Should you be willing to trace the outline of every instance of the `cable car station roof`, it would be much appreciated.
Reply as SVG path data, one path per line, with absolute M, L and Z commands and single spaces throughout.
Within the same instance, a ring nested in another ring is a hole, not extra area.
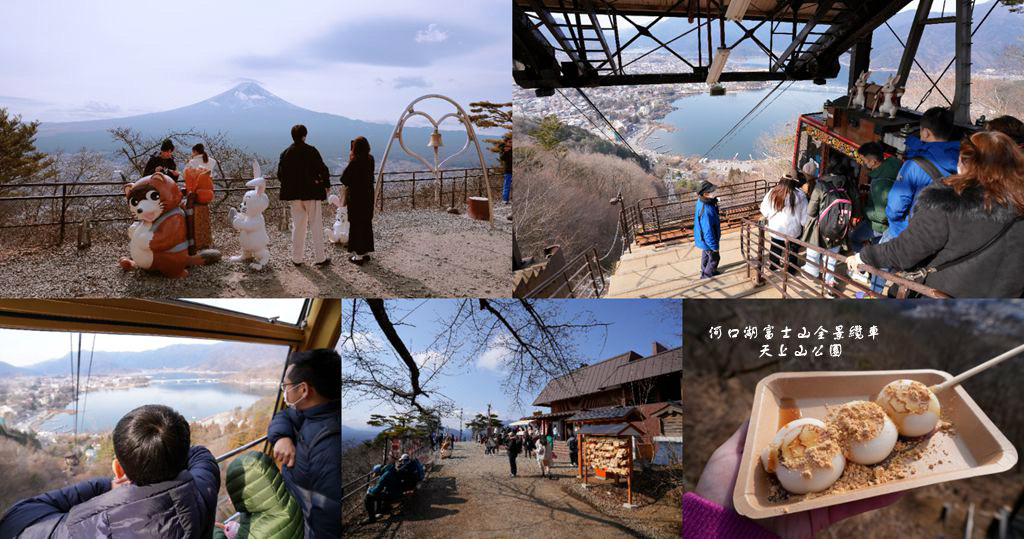
M 538 95 L 549 95 L 553 88 L 651 84 L 789 80 L 814 80 L 820 83 L 839 74 L 839 56 L 910 3 L 906 0 L 892 2 L 873 0 L 854 2 L 827 1 L 816 2 L 755 0 L 513 0 L 513 74 L 518 86 L 538 89 Z M 765 60 L 759 69 L 738 69 L 727 62 L 728 52 L 743 42 L 755 46 Z M 672 56 L 663 71 L 637 70 L 637 60 L 656 52 Z

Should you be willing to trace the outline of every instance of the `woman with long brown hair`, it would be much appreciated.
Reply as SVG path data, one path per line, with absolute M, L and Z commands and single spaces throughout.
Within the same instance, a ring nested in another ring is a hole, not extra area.
M 900 270 L 922 270 L 925 284 L 955 297 L 1024 297 L 1024 162 L 1024 154 L 1011 138 L 1001 132 L 983 131 L 962 140 L 957 173 L 921 191 L 906 231 L 888 243 L 864 247 L 859 256 L 848 259 L 847 264 L 854 268 L 863 264 Z
M 374 246 L 372 225 L 374 198 L 373 184 L 374 158 L 370 153 L 370 146 L 366 138 L 361 136 L 351 141 L 349 162 L 342 174 L 341 183 L 346 187 L 344 201 L 348 208 L 348 216 L 350 223 L 350 233 L 347 248 L 353 255 L 349 261 L 360 266 L 370 260 L 369 253 L 374 251 Z
M 793 237 L 800 237 L 807 218 L 807 196 L 798 188 L 795 178 L 791 176 L 784 176 L 764 197 L 760 206 L 760 212 L 767 220 L 767 228 L 774 231 Z M 774 234 L 770 234 L 772 245 L 769 258 L 770 264 L 768 269 L 775 270 L 781 269 L 781 256 L 785 247 L 785 239 Z M 787 269 L 792 275 L 796 275 L 800 264 L 796 251 L 797 245 L 791 243 Z

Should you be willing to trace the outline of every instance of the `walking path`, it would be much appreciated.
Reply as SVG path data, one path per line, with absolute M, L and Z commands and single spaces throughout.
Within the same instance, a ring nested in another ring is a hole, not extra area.
M 484 455 L 482 446 L 472 442 L 459 442 L 451 458 L 440 461 L 412 499 L 406 502 L 402 513 L 370 525 L 354 526 L 346 530 L 345 536 L 353 538 L 484 537 L 493 538 L 537 536 L 544 537 L 585 537 L 589 539 L 632 537 L 678 537 L 678 530 L 671 536 L 658 531 L 665 529 L 665 522 L 651 522 L 652 514 L 663 520 L 666 512 L 647 508 L 635 509 L 637 517 L 646 517 L 648 521 L 627 521 L 604 513 L 590 504 L 571 495 L 566 490 L 575 482 L 574 469 L 566 461 L 551 468 L 555 479 L 541 478 L 537 460 L 520 455 L 518 462 L 518 477 L 510 479 L 507 455 L 503 452 L 497 455 Z M 673 518 L 682 518 L 676 511 Z

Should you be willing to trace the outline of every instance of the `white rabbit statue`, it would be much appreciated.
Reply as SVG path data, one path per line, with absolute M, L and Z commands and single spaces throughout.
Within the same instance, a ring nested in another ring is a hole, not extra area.
M 254 160 L 253 165 L 253 179 L 247 182 L 246 186 L 254 188 L 244 194 L 242 203 L 239 212 L 232 207 L 229 212 L 229 219 L 232 225 L 240 234 L 241 255 L 230 257 L 231 262 L 241 262 L 252 260 L 250 267 L 256 270 L 260 270 L 267 265 L 270 259 L 269 244 L 269 238 L 265 225 L 263 213 L 270 205 L 269 196 L 265 193 L 266 181 L 262 176 L 258 162 Z
M 895 118 L 898 110 L 897 103 L 899 99 L 903 94 L 903 90 L 896 87 L 896 75 L 892 75 L 887 79 L 885 84 L 881 90 L 882 97 L 880 106 L 878 109 L 878 116 L 886 116 L 890 118 Z
M 328 197 L 328 202 L 337 207 L 336 214 L 336 220 L 331 229 L 325 229 L 325 235 L 330 242 L 343 245 L 348 243 L 349 230 L 350 224 L 348 220 L 348 216 L 347 207 L 343 205 L 340 196 L 333 194 Z
M 866 70 L 858 78 L 855 84 L 855 91 L 851 103 L 851 108 L 864 109 L 866 105 L 866 94 L 865 92 L 868 81 L 867 80 L 871 72 Z

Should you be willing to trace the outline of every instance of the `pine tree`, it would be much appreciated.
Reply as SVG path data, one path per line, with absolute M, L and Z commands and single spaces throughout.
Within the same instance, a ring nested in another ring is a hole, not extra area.
M 561 123 L 555 115 L 548 115 L 543 118 L 538 127 L 532 134 L 532 135 L 542 147 L 549 151 L 556 149 L 562 140 L 559 133 L 562 127 Z
M 34 141 L 39 122 L 23 123 L 20 116 L 10 116 L 5 108 L 0 108 L 0 187 L 5 187 L 17 182 L 30 178 L 49 166 L 50 162 L 46 154 L 35 150 Z
M 485 101 L 471 103 L 469 119 L 479 128 L 498 128 L 506 130 L 501 138 L 484 139 L 490 144 L 489 150 L 499 155 L 503 152 L 505 144 L 511 137 L 512 124 L 512 103 L 494 103 Z

